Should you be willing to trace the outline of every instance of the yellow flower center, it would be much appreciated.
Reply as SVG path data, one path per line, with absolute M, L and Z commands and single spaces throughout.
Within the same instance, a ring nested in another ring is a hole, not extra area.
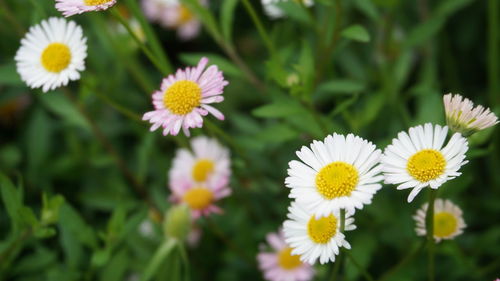
M 64 44 L 60 43 L 50 43 L 45 49 L 42 53 L 41 58 L 41 64 L 47 71 L 51 72 L 58 73 L 67 68 L 71 61 L 71 52 L 68 46 Z
M 334 215 L 330 215 L 330 216 L 317 219 L 313 215 L 310 219 L 307 226 L 308 234 L 312 241 L 319 244 L 325 244 L 329 242 L 332 237 L 336 234 L 337 230 L 337 219 Z
M 103 4 L 113 1 L 111 0 L 84 0 L 84 4 L 88 6 L 94 6 Z
M 213 161 L 208 159 L 202 159 L 197 161 L 192 170 L 192 175 L 195 181 L 199 182 L 203 182 L 207 180 L 209 176 L 214 170 L 214 166 L 215 166 Z
M 278 264 L 279 264 L 281 268 L 289 270 L 293 269 L 301 265 L 300 257 L 297 255 L 292 255 L 291 253 L 292 249 L 288 247 L 280 251 L 278 255 Z
M 451 235 L 455 232 L 456 232 L 458 223 L 456 218 L 453 214 L 446 212 L 439 212 L 441 213 L 436 213 L 434 216 L 434 236 L 441 238 L 447 237 Z
M 191 112 L 194 108 L 200 105 L 202 91 L 198 84 L 192 81 L 185 80 L 181 80 L 176 82 L 169 87 L 165 92 L 164 98 L 163 100 L 164 106 L 174 114 L 179 115 L 184 115 Z
M 179 10 L 179 24 L 184 24 L 192 20 L 193 19 L 193 15 L 190 10 L 183 5 L 180 5 Z
M 196 187 L 189 190 L 185 193 L 183 197 L 183 201 L 192 209 L 196 210 L 200 210 L 205 208 L 209 206 L 213 201 L 214 197 L 213 192 L 207 188 L 203 187 Z
M 344 162 L 337 161 L 339 162 L 334 162 L 322 168 L 316 177 L 316 186 L 319 193 L 325 198 L 330 200 L 334 198 L 345 196 L 349 196 L 356 186 L 358 182 L 358 173 L 356 169 L 351 165 Z
M 418 152 L 410 157 L 407 163 L 407 170 L 410 175 L 414 178 L 421 182 L 426 182 L 437 178 L 443 174 L 446 165 L 446 161 L 444 157 L 441 152 L 431 149 L 426 149 Z

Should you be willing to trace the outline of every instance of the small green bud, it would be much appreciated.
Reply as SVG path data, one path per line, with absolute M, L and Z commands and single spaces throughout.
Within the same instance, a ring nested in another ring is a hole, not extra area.
M 190 231 L 191 225 L 191 218 L 189 208 L 185 205 L 177 205 L 171 207 L 166 213 L 163 225 L 164 232 L 167 238 L 174 238 L 181 241 L 185 241 Z

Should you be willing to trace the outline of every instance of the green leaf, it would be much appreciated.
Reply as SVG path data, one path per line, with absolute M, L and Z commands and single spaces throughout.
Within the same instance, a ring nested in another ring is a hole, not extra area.
M 352 25 L 343 30 L 341 33 L 342 36 L 348 39 L 365 43 L 370 41 L 370 36 L 367 30 L 362 26 L 358 24 L 354 25 Z
M 275 124 L 265 128 L 259 133 L 255 135 L 255 139 L 265 142 L 270 143 L 280 143 L 294 139 L 298 137 L 298 133 L 292 128 L 288 125 L 284 124 Z
M 226 0 L 222 2 L 222 3 L 220 19 L 220 23 L 222 31 L 222 33 L 224 37 L 227 42 L 232 42 L 232 34 L 234 18 L 234 12 L 239 0 Z
M 22 221 L 21 214 L 21 210 L 23 207 L 21 193 L 14 186 L 10 180 L 4 175 L 0 172 L 0 190 L 2 197 L 3 203 L 9 216 L 12 220 L 13 228 L 17 228 Z
M 337 79 L 335 80 L 331 80 L 319 85 L 318 88 L 318 94 L 324 93 L 331 94 L 349 94 L 358 93 L 362 92 L 365 88 L 365 84 L 363 82 L 349 79 Z
M 280 101 L 265 105 L 253 110 L 252 114 L 258 117 L 267 118 L 273 118 L 284 117 L 297 114 L 303 113 L 305 110 L 301 105 L 295 102 L 291 101 Z
M 278 6 L 284 13 L 285 14 L 290 17 L 290 19 L 294 20 L 300 23 L 308 25 L 312 25 L 313 21 L 312 17 L 308 14 L 307 9 L 296 1 L 283 1 L 275 3 L 277 7 Z
M 237 67 L 230 61 L 223 57 L 219 55 L 208 53 L 184 53 L 180 55 L 180 59 L 185 63 L 191 65 L 196 65 L 202 57 L 207 57 L 211 64 L 217 65 L 221 71 L 223 71 L 225 75 L 231 76 L 237 78 L 243 77 L 243 74 L 238 67 Z
M 5 86 L 12 86 L 23 85 L 23 83 L 18 73 L 17 74 L 16 66 L 14 62 L 10 63 L 4 64 L 0 66 L 0 85 Z
M 374 21 L 378 21 L 379 17 L 380 19 L 380 14 L 377 9 L 376 5 L 374 4 L 372 0 L 355 0 L 354 3 L 357 9 L 358 9 Z
M 90 126 L 86 119 L 74 105 L 70 102 L 66 96 L 59 92 L 54 92 L 49 94 L 40 95 L 40 98 L 43 104 L 52 112 L 57 115 L 66 122 L 71 125 L 90 132 Z

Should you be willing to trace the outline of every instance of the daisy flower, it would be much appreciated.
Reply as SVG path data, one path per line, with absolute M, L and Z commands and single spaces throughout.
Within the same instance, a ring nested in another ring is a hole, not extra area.
M 190 142 L 192 150 L 184 149 L 178 149 L 175 156 L 171 170 L 169 172 L 169 178 L 172 183 L 182 180 L 190 182 L 192 185 L 203 184 L 205 183 L 211 186 L 227 186 L 231 173 L 230 167 L 231 163 L 229 150 L 218 143 L 217 140 L 202 136 L 193 138 Z
M 460 208 L 454 204 L 449 200 L 436 199 L 434 203 L 433 231 L 436 242 L 439 242 L 443 239 L 450 240 L 463 233 L 463 230 L 466 226 L 462 216 L 462 212 Z M 426 229 L 426 216 L 428 204 L 426 202 L 417 212 L 413 217 L 416 222 L 416 233 L 420 236 L 425 236 L 427 232 Z
M 335 256 L 339 254 L 339 247 L 350 249 L 350 244 L 345 240 L 345 236 L 340 229 L 340 216 L 337 210 L 325 216 L 318 218 L 315 214 L 304 209 L 297 202 L 293 202 L 289 208 L 288 219 L 284 223 L 283 229 L 286 243 L 292 248 L 291 254 L 296 255 L 300 255 L 300 260 L 313 265 L 318 258 L 322 265 L 330 261 L 335 262 Z M 348 215 L 346 215 L 344 231 L 354 230 L 357 227 L 353 224 L 354 219 Z
M 472 101 L 458 94 L 452 95 L 451 93 L 443 96 L 443 99 L 447 124 L 452 131 L 458 132 L 467 137 L 476 132 L 493 126 L 499 122 L 497 116 L 487 108 L 482 107 L 484 106 L 479 105 L 475 107 Z
M 25 83 L 32 88 L 42 88 L 43 92 L 47 92 L 63 85 L 67 85 L 70 80 L 77 80 L 81 77 L 79 72 L 85 69 L 85 59 L 87 55 L 87 50 L 86 39 L 83 35 L 82 28 L 72 21 L 66 21 L 65 19 L 53 17 L 43 21 L 40 24 L 30 27 L 29 31 L 21 41 L 21 46 L 18 50 L 15 57 L 18 72 Z
M 261 0 L 262 5 L 264 9 L 264 11 L 270 18 L 275 19 L 276 19 L 284 17 L 284 13 L 281 8 L 277 5 L 277 3 L 290 1 L 288 0 Z M 309 7 L 314 5 L 314 1 L 312 0 L 299 0 L 303 2 L 303 4 Z
M 196 219 L 202 216 L 207 216 L 213 213 L 222 213 L 222 209 L 215 205 L 217 201 L 230 195 L 232 190 L 228 187 L 223 185 L 196 184 L 192 184 L 191 181 L 184 179 L 178 179 L 180 180 L 170 182 L 170 189 L 172 193 L 171 198 L 175 203 L 187 205 L 191 211 L 192 218 Z
M 172 29 L 176 29 L 179 37 L 183 40 L 188 40 L 192 39 L 198 35 L 201 29 L 201 23 L 189 9 L 178 0 L 143 0 L 142 5 L 145 15 L 151 20 L 159 23 L 166 28 Z M 206 5 L 207 0 L 200 1 L 201 5 Z
M 257 260 L 259 264 L 259 268 L 263 271 L 265 279 L 271 281 L 310 281 L 314 276 L 314 270 L 311 265 L 300 262 L 300 256 L 291 254 L 292 249 L 287 245 L 282 231 L 281 230 L 277 233 L 269 233 L 266 238 L 267 242 L 272 247 L 272 252 L 262 251 L 257 255 Z
M 153 93 L 152 97 L 155 110 L 144 114 L 143 120 L 148 120 L 152 125 L 151 132 L 162 126 L 164 135 L 177 135 L 182 127 L 185 134 L 189 136 L 189 128 L 201 128 L 203 124 L 203 117 L 210 113 L 220 120 L 224 120 L 224 116 L 220 111 L 209 105 L 210 103 L 221 103 L 224 99 L 222 95 L 224 87 L 229 84 L 224 78 L 222 72 L 218 70 L 218 66 L 212 65 L 205 70 L 208 62 L 207 58 L 203 57 L 196 67 L 188 68 L 184 70 L 178 69 L 175 75 L 170 75 L 163 79 L 160 90 Z
M 420 191 L 425 187 L 429 186 L 433 189 L 438 189 L 443 183 L 460 175 L 459 168 L 468 162 L 465 158 L 465 154 L 468 149 L 468 141 L 458 133 L 453 134 L 447 145 L 443 147 L 448 131 L 448 127 L 444 126 L 434 125 L 428 123 L 423 126 L 420 125 L 409 129 L 409 134 L 405 132 L 400 132 L 397 138 L 393 139 L 392 144 L 387 147 L 381 159 L 385 181 L 388 184 L 398 184 L 397 190 L 413 188 L 408 197 L 408 202 L 411 202 Z
M 76 14 L 80 14 L 85 12 L 105 10 L 111 7 L 116 4 L 116 0 L 56 0 L 56 6 L 55 6 L 58 11 L 62 12 L 65 17 L 68 17 Z
M 303 146 L 301 150 L 296 152 L 301 161 L 294 160 L 289 163 L 288 176 L 285 181 L 286 186 L 291 188 L 290 197 L 295 199 L 307 209 L 315 213 L 319 216 L 326 216 L 336 209 L 343 208 L 347 209 L 349 213 L 354 213 L 355 209 L 362 209 L 364 204 L 370 204 L 373 196 L 382 186 L 378 183 L 384 178 L 379 174 L 382 168 L 378 165 L 381 152 L 372 143 L 352 134 L 345 136 L 337 134 L 327 136 L 323 141 L 313 141 L 310 148 Z

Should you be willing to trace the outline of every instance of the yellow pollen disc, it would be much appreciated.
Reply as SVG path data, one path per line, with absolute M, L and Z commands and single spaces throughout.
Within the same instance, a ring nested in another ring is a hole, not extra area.
M 181 80 L 176 82 L 169 87 L 165 92 L 163 102 L 165 107 L 170 110 L 173 114 L 180 115 L 184 115 L 189 113 L 196 107 L 200 105 L 202 91 L 198 84 L 192 81 L 185 80 Z
M 179 10 L 179 24 L 184 24 L 192 20 L 193 19 L 193 15 L 190 10 L 183 5 L 180 5 Z
M 337 161 L 339 162 L 333 162 L 322 168 L 316 177 L 316 183 L 317 191 L 325 198 L 329 200 L 340 197 L 346 196 L 350 196 L 351 193 L 355 188 L 358 182 L 358 173 L 356 169 L 351 165 L 344 162 Z
M 94 6 L 103 4 L 113 1 L 111 0 L 84 0 L 84 4 L 88 6 Z
M 51 72 L 58 73 L 67 68 L 71 61 L 71 52 L 68 46 L 64 44 L 60 43 L 50 43 L 45 49 L 42 53 L 41 58 L 41 64 L 47 71 Z
M 434 216 L 434 236 L 441 238 L 447 237 L 451 235 L 455 232 L 456 232 L 458 224 L 456 217 L 452 214 L 447 212 L 442 212 L 440 213 L 436 213 Z
M 183 201 L 192 209 L 196 210 L 200 210 L 205 208 L 209 206 L 213 201 L 214 197 L 212 191 L 204 187 L 196 187 L 189 190 L 185 193 L 183 197 Z
M 203 182 L 207 180 L 209 176 L 214 170 L 214 166 L 215 166 L 213 161 L 206 159 L 202 159 L 197 161 L 192 170 L 192 175 L 195 181 L 199 182 Z
M 417 180 L 421 182 L 426 182 L 437 178 L 443 174 L 446 165 L 446 161 L 442 153 L 436 150 L 430 149 L 426 149 L 418 152 L 410 157 L 407 163 L 407 170 L 410 175 Z
M 302 263 L 300 259 L 299 255 L 292 255 L 291 253 L 292 249 L 288 247 L 280 251 L 278 255 L 278 264 L 279 264 L 281 268 L 289 270 L 293 269 L 301 265 Z
M 309 221 L 307 227 L 308 234 L 312 241 L 319 244 L 325 244 L 329 242 L 332 237 L 336 234 L 337 230 L 337 219 L 334 215 L 330 215 L 330 216 L 317 219 L 313 216 Z

